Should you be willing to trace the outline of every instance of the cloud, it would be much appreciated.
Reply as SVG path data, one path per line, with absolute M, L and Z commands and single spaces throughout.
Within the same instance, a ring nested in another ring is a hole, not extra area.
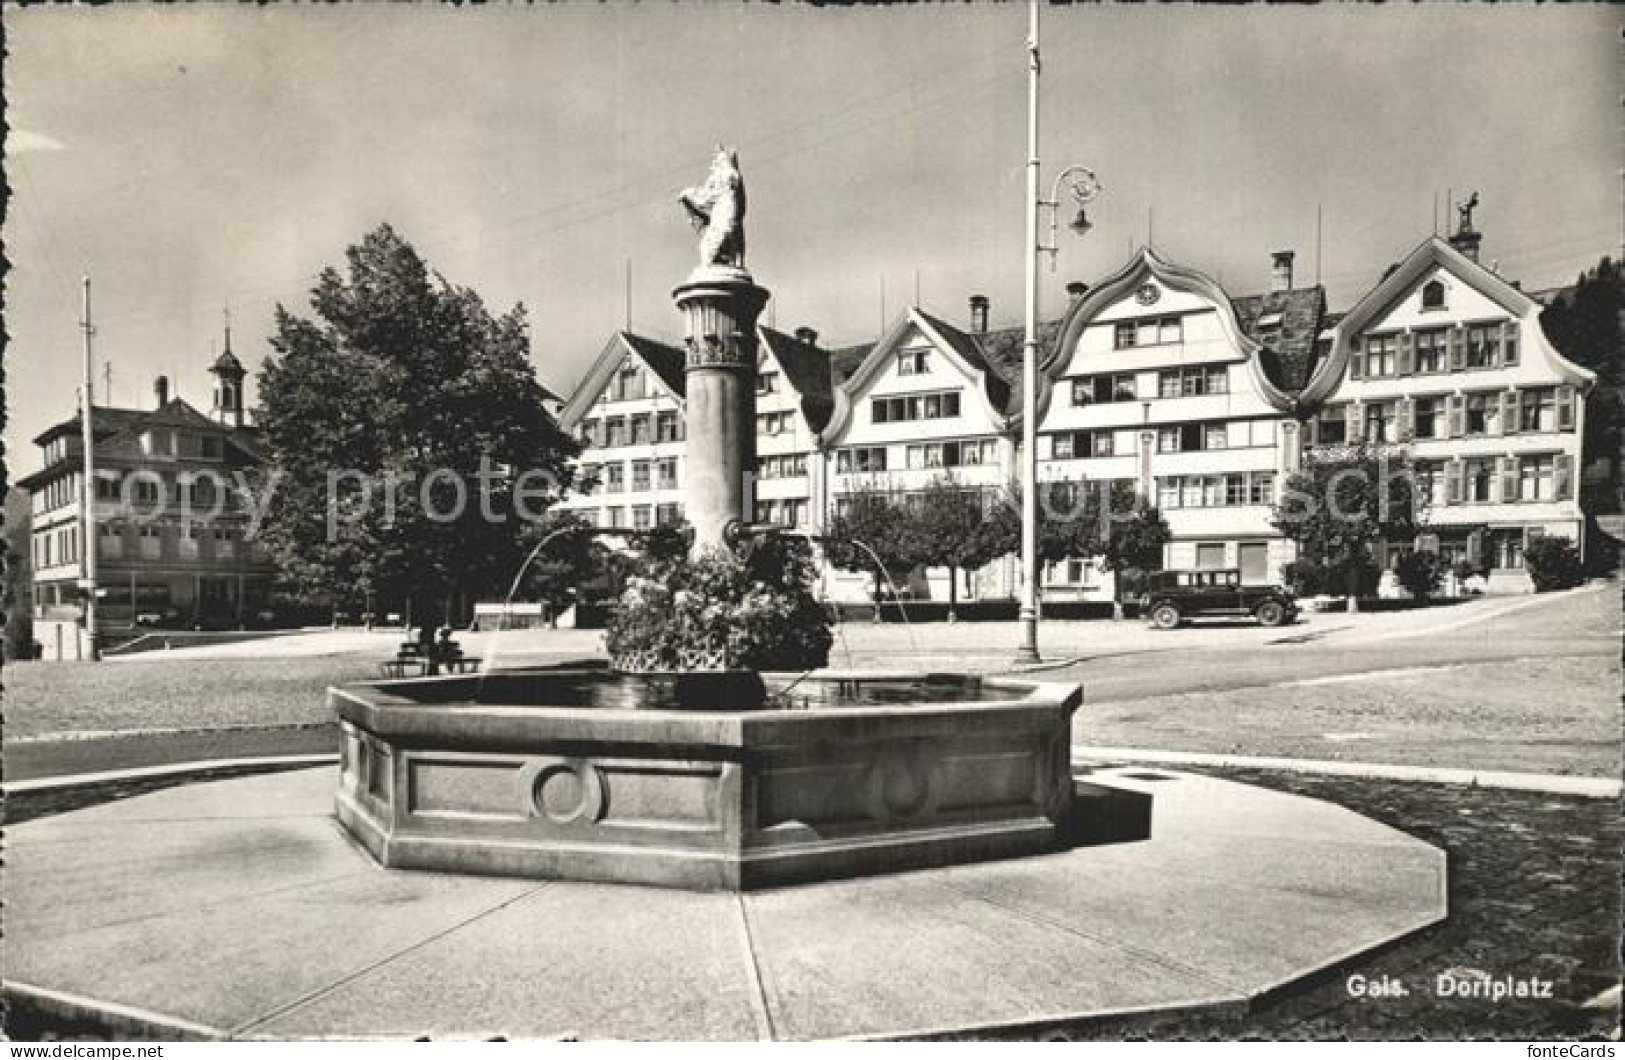
M 66 150 L 65 145 L 48 135 L 23 129 L 11 129 L 8 134 L 5 143 L 5 155 L 15 155 L 28 153 L 47 152 Z

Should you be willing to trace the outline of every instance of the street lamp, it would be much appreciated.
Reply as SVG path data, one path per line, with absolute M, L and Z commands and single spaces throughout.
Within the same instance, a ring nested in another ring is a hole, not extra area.
M 1041 662 L 1037 644 L 1038 603 L 1037 504 L 1037 287 L 1038 257 L 1041 252 L 1050 253 L 1052 269 L 1058 249 L 1056 242 L 1062 187 L 1066 187 L 1077 213 L 1067 227 L 1081 236 L 1091 229 L 1086 210 L 1102 189 L 1092 170 L 1082 166 L 1069 166 L 1058 174 L 1049 200 L 1039 199 L 1040 163 L 1038 154 L 1039 0 L 1030 0 L 1028 49 L 1028 140 L 1025 260 L 1025 299 L 1022 392 L 1022 445 L 1020 475 L 1022 498 L 1022 591 L 1019 613 L 1021 639 L 1015 660 L 1018 665 Z M 1039 209 L 1048 209 L 1050 237 L 1048 245 L 1038 242 Z

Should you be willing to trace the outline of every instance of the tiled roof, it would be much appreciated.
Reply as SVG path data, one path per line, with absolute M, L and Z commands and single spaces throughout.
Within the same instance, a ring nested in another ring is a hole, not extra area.
M 674 394 L 685 395 L 685 378 L 684 373 L 686 356 L 683 349 L 656 340 L 622 331 L 621 336 L 627 344 L 662 380 Z
M 782 368 L 789 383 L 801 398 L 801 409 L 810 429 L 817 433 L 825 426 L 834 407 L 833 390 L 831 378 L 832 354 L 774 329 L 763 327 L 759 330 L 766 340 L 775 359 Z
M 1025 336 L 1025 327 L 1013 327 L 992 331 L 975 336 L 989 363 L 1010 385 L 1013 391 L 1019 392 Z M 1059 339 L 1062 320 L 1038 323 L 1035 336 L 1040 365 L 1049 360 L 1047 353 Z
M 219 434 L 251 460 L 258 460 L 260 452 L 258 428 L 251 425 L 236 427 L 215 422 L 181 398 L 175 397 L 158 409 L 139 409 L 96 406 L 92 418 L 98 456 L 140 459 L 145 456 L 139 441 L 140 432 L 154 426 L 162 426 L 210 429 Z M 76 413 L 72 418 L 54 424 L 36 438 L 34 443 L 41 445 L 63 435 L 77 436 L 80 431 L 80 416 Z M 74 456 L 70 461 L 59 461 L 17 482 L 18 487 L 27 488 L 60 472 L 78 467 L 78 458 Z
M 1264 346 L 1260 356 L 1261 367 L 1274 384 L 1290 393 L 1300 391 L 1307 385 L 1317 366 L 1316 342 L 1324 326 L 1325 308 L 1324 290 L 1320 285 L 1236 298 L 1231 300 L 1244 333 Z M 1260 327 L 1260 322 L 1279 315 L 1279 324 L 1266 329 Z
M 875 341 L 862 344 L 831 350 L 828 355 L 834 385 L 841 385 L 861 366 L 875 346 Z

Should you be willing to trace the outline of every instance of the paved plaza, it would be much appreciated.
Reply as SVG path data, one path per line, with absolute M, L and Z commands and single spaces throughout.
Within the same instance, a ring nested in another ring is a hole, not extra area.
M 7 979 L 33 1003 L 65 1015 L 88 1002 L 115 1007 L 128 1032 L 247 1038 L 473 1036 L 692 1039 L 788 1039 L 914 1035 L 1196 1006 L 1238 1010 L 1259 995 L 1435 923 L 1445 916 L 1445 856 L 1436 848 L 1330 803 L 1168 770 L 1106 769 L 1090 780 L 1155 795 L 1152 839 L 1029 858 L 736 895 L 381 871 L 331 821 L 334 772 L 322 769 L 180 787 L 16 826 L 7 837 Z

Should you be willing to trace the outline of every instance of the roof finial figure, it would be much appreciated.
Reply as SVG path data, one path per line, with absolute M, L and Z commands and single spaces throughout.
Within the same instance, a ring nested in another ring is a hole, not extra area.
M 1458 233 L 1468 233 L 1473 231 L 1472 212 L 1479 203 L 1478 191 L 1473 191 L 1468 200 L 1458 207 L 1459 221 Z

